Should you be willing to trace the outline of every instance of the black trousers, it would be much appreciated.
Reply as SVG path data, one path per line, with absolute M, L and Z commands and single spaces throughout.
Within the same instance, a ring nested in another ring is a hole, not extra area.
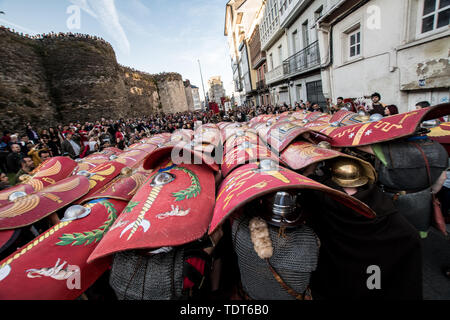
M 450 208 L 450 188 L 444 187 L 442 187 L 441 191 L 437 194 L 438 196 L 438 198 L 441 203 L 441 209 L 444 216 L 450 216 L 449 212 L 448 212 Z

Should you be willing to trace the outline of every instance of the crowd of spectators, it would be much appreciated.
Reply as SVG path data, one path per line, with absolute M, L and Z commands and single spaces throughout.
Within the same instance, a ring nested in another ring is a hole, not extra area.
M 57 33 L 53 32 L 41 34 L 31 35 L 22 32 L 18 32 L 14 29 L 8 28 L 10 27 L 0 26 L 0 30 L 8 31 L 18 36 L 29 39 L 34 40 L 60 39 L 68 39 L 68 40 L 76 38 L 77 39 L 82 39 L 98 41 L 110 46 L 110 45 L 107 41 L 100 37 L 92 35 L 78 33 L 66 32 L 68 33 L 60 32 Z
M 289 111 L 299 111 L 303 110 L 333 113 L 345 108 L 350 111 L 358 112 L 362 110 L 368 114 L 379 113 L 383 112 L 383 116 L 391 115 L 399 112 L 395 106 L 388 106 L 381 104 L 379 94 L 374 94 L 368 103 L 359 102 L 355 104 L 344 103 L 344 99 L 338 98 L 336 104 L 329 104 L 324 108 L 315 103 L 301 101 L 292 105 L 285 104 L 273 106 L 243 106 L 226 111 L 222 110 L 218 113 L 207 111 L 185 112 L 173 114 L 160 113 L 140 118 L 129 119 L 109 120 L 103 118 L 94 122 L 72 122 L 68 124 L 45 128 L 36 128 L 29 122 L 22 132 L 13 132 L 4 129 L 0 142 L 0 190 L 17 183 L 20 175 L 29 173 L 42 162 L 51 157 L 58 156 L 68 156 L 74 159 L 83 158 L 90 154 L 108 147 L 116 147 L 122 149 L 137 142 L 145 137 L 165 132 L 171 133 L 179 129 L 194 129 L 197 123 L 216 123 L 224 121 L 235 122 L 246 122 L 257 116 L 264 114 L 279 114 Z M 420 108 L 429 106 L 428 102 L 419 102 L 415 108 Z
M 194 129 L 197 123 L 217 123 L 223 121 L 230 121 L 245 122 L 260 114 L 276 114 L 295 109 L 287 106 L 281 106 L 243 107 L 230 110 L 226 112 L 222 110 L 218 113 L 211 111 L 201 111 L 170 114 L 160 113 L 140 118 L 130 119 L 108 120 L 103 118 L 94 122 L 72 122 L 68 124 L 45 128 L 36 128 L 29 122 L 22 132 L 13 132 L 9 130 L 4 130 L 0 142 L 0 171 L 2 175 L 0 179 L 0 189 L 16 184 L 20 175 L 29 173 L 41 163 L 50 157 L 59 156 L 68 156 L 74 159 L 83 158 L 90 154 L 108 147 L 116 147 L 122 149 L 137 142 L 145 137 L 164 132 L 173 132 L 179 129 Z M 6 175 L 11 176 L 8 183 Z

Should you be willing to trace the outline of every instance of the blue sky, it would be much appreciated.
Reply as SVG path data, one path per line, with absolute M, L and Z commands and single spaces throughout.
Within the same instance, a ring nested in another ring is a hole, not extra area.
M 225 0 L 57 0 L 0 0 L 0 11 L 5 11 L 6 15 L 0 15 L 0 24 L 14 28 L 19 31 L 31 33 L 64 32 L 69 31 L 97 35 L 112 43 L 119 63 L 133 68 L 151 73 L 168 72 L 177 72 L 202 90 L 201 80 L 197 60 L 201 61 L 206 91 L 208 77 L 221 75 L 228 96 L 232 87 L 232 77 L 228 47 L 224 31 Z M 80 29 L 69 29 L 67 23 L 70 16 L 66 9 L 75 4 L 81 9 Z

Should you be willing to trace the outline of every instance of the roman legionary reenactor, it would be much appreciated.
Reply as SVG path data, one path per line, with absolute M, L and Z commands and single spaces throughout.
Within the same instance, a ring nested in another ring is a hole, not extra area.
M 436 106 L 386 117 L 378 121 L 342 126 L 338 124 L 322 130 L 322 133 L 328 134 L 331 138 L 331 145 L 335 148 L 356 148 L 376 156 L 375 166 L 379 176 L 378 181 L 380 186 L 394 202 L 396 207 L 417 229 L 422 237 L 426 237 L 427 232 L 432 223 L 432 188 L 447 167 L 448 156 L 444 148 L 439 144 L 428 139 L 426 135 L 428 130 L 421 127 L 421 122 L 438 118 L 450 112 L 450 104 L 442 104 Z M 440 229 L 444 233 L 444 228 L 441 222 Z
M 318 268 L 313 274 L 311 287 L 313 295 L 319 299 L 422 299 L 422 263 L 421 244 L 417 233 L 407 220 L 397 211 L 392 200 L 378 188 L 375 184 L 371 183 L 362 166 L 358 161 L 348 158 L 341 158 L 331 163 L 331 177 L 323 183 L 329 187 L 343 192 L 364 203 L 374 210 L 377 215 L 375 219 L 368 219 L 347 208 L 324 193 L 315 192 L 316 206 L 316 214 L 310 215 L 308 221 L 321 239 L 322 246 L 320 252 Z M 372 272 L 377 272 L 371 279 Z
M 231 224 L 231 240 L 238 264 L 240 280 L 238 293 L 241 299 L 311 300 L 312 296 L 309 287 L 311 274 L 317 267 L 320 242 L 313 229 L 305 223 L 308 216 L 315 213 L 314 202 L 310 200 L 314 189 L 328 194 L 353 210 L 370 218 L 374 218 L 374 213 L 364 204 L 346 194 L 332 189 L 278 165 L 279 158 L 260 141 L 272 136 L 270 131 L 274 125 L 270 121 L 254 125 L 255 130 L 262 133 L 263 137 L 254 135 L 253 131 L 237 132 L 229 137 L 225 144 L 225 152 L 222 167 L 222 174 L 225 179 L 220 186 L 216 199 L 216 203 L 209 233 L 213 234 L 219 226 Z M 281 150 L 289 143 L 303 134 L 313 132 L 294 125 L 290 127 L 288 122 L 283 122 L 280 131 L 281 135 L 274 135 L 272 149 L 277 152 Z
M 154 171 L 132 199 L 96 249 L 89 258 L 88 263 L 94 263 L 107 256 L 113 256 L 110 284 L 119 300 L 160 300 L 203 299 L 210 289 L 210 278 L 213 250 L 221 237 L 220 229 L 211 236 L 206 235 L 214 207 L 215 183 L 215 175 L 218 171 L 218 166 L 210 156 L 221 142 L 218 128 L 202 127 L 195 132 L 195 140 L 191 142 L 176 138 L 158 148 L 145 159 L 144 168 Z
M 225 223 L 231 222 L 231 241 L 236 255 L 240 278 L 239 290 L 241 299 L 285 300 L 309 300 L 313 298 L 309 286 L 311 274 L 317 267 L 320 242 L 313 229 L 305 222 L 308 216 L 316 214 L 311 196 L 314 190 L 326 193 L 332 198 L 369 219 L 374 217 L 373 211 L 361 202 L 343 193 L 332 189 L 278 165 L 272 158 L 260 153 L 265 159 L 255 162 L 248 158 L 249 164 L 237 161 L 238 166 L 227 163 L 227 174 L 219 189 L 209 233 L 214 234 L 218 227 Z M 230 173 L 228 169 L 235 167 Z
M 0 206 L 0 251 L 3 257 L 9 253 L 0 263 L 0 299 L 20 299 L 71 300 L 80 298 L 96 281 L 109 269 L 111 258 L 101 259 L 90 264 L 87 263 L 88 257 L 142 184 L 149 172 L 140 168 L 147 152 L 140 150 L 130 150 L 117 156 L 97 153 L 80 162 L 63 157 L 51 158 L 29 177 L 6 198 L 7 202 Z M 40 230 L 34 230 L 32 239 L 27 243 L 17 242 L 17 230 L 25 230 L 42 222 L 49 216 L 52 224 Z M 146 146 L 151 150 L 157 146 Z

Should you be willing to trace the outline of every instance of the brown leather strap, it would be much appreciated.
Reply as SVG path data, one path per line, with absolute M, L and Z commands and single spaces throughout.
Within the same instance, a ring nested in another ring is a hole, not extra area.
M 432 188 L 432 184 L 430 168 L 427 156 L 426 155 L 422 148 L 417 144 L 416 143 L 412 143 L 421 153 L 424 159 L 427 171 L 428 178 L 430 186 L 430 188 Z M 435 201 L 436 198 L 435 195 L 431 189 L 432 200 Z
M 281 277 L 271 265 L 268 259 L 266 259 L 266 261 L 277 282 L 291 295 L 296 299 L 299 300 L 312 300 L 312 297 L 308 287 L 305 294 L 301 294 L 297 292 L 286 284 Z
M 422 148 L 416 143 L 410 143 L 413 145 L 420 151 L 424 159 L 427 171 L 428 178 L 430 186 L 431 187 L 432 187 L 432 183 L 430 169 L 428 159 Z

